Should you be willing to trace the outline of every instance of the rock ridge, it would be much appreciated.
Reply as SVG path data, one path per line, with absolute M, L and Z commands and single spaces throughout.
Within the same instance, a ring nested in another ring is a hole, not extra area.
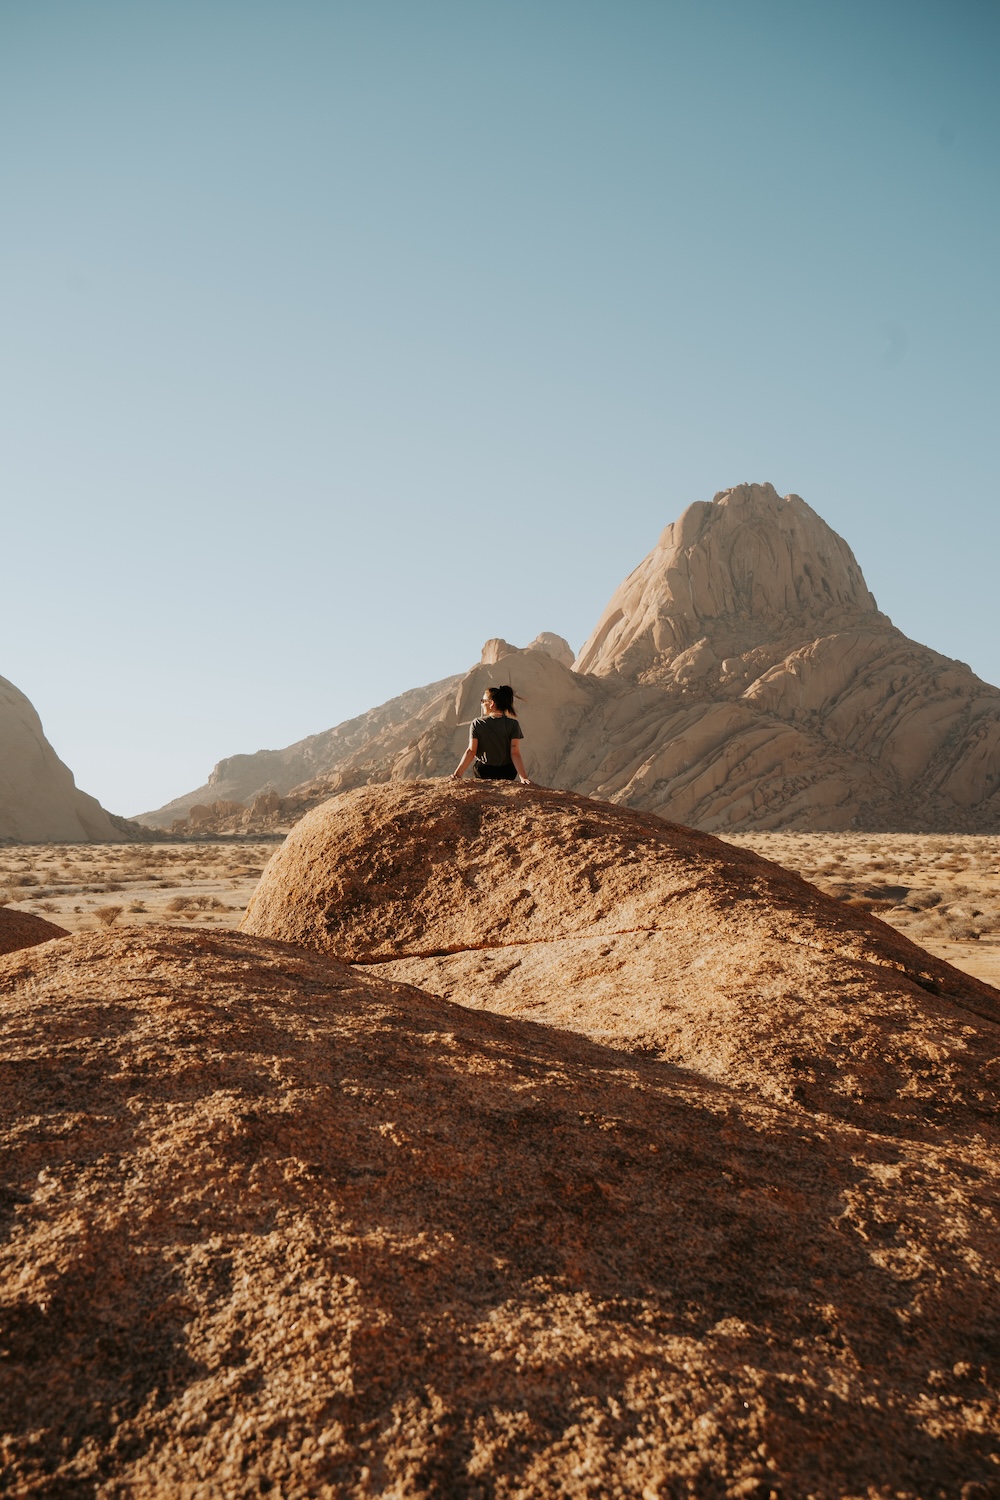
M 663 531 L 656 547 L 620 586 L 576 660 L 577 670 L 639 678 L 675 668 L 678 656 L 692 648 L 704 652 L 710 628 L 714 655 L 741 655 L 787 637 L 788 633 L 818 635 L 859 623 L 879 612 L 851 550 L 797 494 L 781 498 L 770 484 L 745 484 L 717 493 L 712 503 L 696 502 Z

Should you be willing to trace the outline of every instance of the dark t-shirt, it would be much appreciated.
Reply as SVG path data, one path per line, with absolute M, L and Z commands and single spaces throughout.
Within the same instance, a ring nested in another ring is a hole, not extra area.
M 512 765 L 510 747 L 512 740 L 524 738 L 518 722 L 515 718 L 486 716 L 473 721 L 469 738 L 477 741 L 477 760 L 491 766 Z

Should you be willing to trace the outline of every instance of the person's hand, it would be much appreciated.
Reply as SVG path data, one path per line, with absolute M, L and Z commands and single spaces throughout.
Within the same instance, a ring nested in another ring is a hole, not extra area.
M 533 784 L 528 777 L 524 776 L 519 777 L 520 784 L 526 786 L 530 786 Z

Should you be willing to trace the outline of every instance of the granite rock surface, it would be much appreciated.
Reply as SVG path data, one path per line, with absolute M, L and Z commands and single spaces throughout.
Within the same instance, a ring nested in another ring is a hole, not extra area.
M 58 937 L 69 936 L 67 930 L 35 914 L 0 906 L 0 954 L 5 954 L 46 942 Z
M 1000 997 L 992 988 L 931 955 L 868 912 L 847 906 L 777 865 L 701 832 L 597 801 L 542 789 L 444 781 L 366 787 L 341 796 L 306 815 L 268 863 L 242 924 L 248 932 L 313 948 L 464 1004 L 573 1029 L 614 1047 L 671 1062 L 755 1095 L 893 1134 L 933 1135 L 942 1123 L 994 1133 L 997 1118 Z
M 234 1497 L 604 1497 L 968 1497 L 995 1493 L 998 1416 L 998 1168 L 975 1123 L 947 1117 L 933 1139 L 871 1131 L 523 1018 L 471 1010 L 303 949 L 249 935 L 149 928 L 71 938 L 0 958 L 2 1188 L 0 1192 L 0 1463 L 8 1493 L 24 1496 Z

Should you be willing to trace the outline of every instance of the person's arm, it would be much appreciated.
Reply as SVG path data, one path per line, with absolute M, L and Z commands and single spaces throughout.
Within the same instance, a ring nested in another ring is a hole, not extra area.
M 524 767 L 521 751 L 521 739 L 512 739 L 510 746 L 510 755 L 516 770 L 517 770 L 520 782 L 525 785 L 531 785 L 531 784 Z
M 452 774 L 452 779 L 462 779 L 466 770 L 475 758 L 478 750 L 478 742 L 476 738 L 470 738 L 470 742 L 468 747 L 465 752 L 461 761 L 456 769 Z

